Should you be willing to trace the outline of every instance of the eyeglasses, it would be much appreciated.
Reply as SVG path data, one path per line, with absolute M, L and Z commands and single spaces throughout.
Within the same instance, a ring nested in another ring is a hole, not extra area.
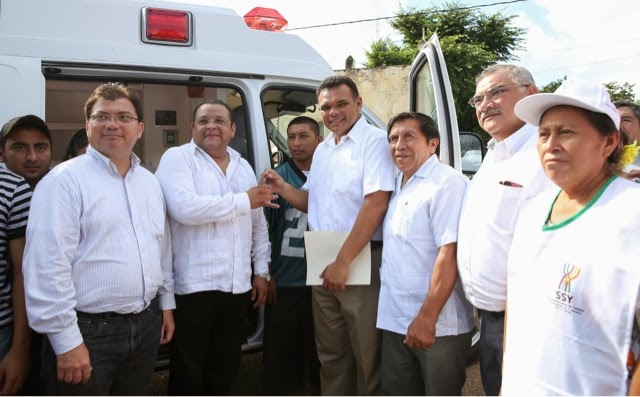
M 484 95 L 480 95 L 472 97 L 468 102 L 471 107 L 476 108 L 482 103 L 485 97 L 488 101 L 492 101 L 499 98 L 504 92 L 508 91 L 509 88 L 520 87 L 529 87 L 531 84 L 520 84 L 522 85 L 502 86 L 498 86 L 487 89 L 484 93 Z
M 94 123 L 99 124 L 106 124 L 113 119 L 117 124 L 121 125 L 125 125 L 138 120 L 138 119 L 132 116 L 124 114 L 120 114 L 113 116 L 106 114 L 97 114 L 89 117 Z
M 195 123 L 196 125 L 201 127 L 205 127 L 212 123 L 218 126 L 227 126 L 229 121 L 229 120 L 224 118 L 208 119 L 204 118 L 202 119 L 197 119 Z

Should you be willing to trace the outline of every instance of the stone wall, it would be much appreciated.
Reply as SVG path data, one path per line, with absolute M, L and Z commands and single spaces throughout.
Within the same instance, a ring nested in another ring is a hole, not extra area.
M 359 92 L 363 99 L 363 103 L 375 113 L 385 124 L 396 114 L 408 110 L 409 102 L 408 75 L 410 66 L 392 66 L 383 68 L 335 70 L 336 74 L 348 76 L 356 82 Z

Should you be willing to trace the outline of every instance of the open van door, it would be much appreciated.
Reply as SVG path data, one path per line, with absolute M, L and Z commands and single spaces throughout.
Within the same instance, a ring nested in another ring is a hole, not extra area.
M 459 133 L 455 107 L 448 73 L 437 35 L 433 34 L 429 41 L 425 43 L 419 53 L 415 58 L 411 66 L 409 74 L 409 110 L 423 113 L 434 119 L 437 123 L 441 138 L 439 155 L 441 162 L 449 165 L 456 169 L 461 170 L 461 161 Z
M 409 102 L 410 110 L 426 114 L 437 122 L 440 135 L 440 148 L 439 157 L 441 162 L 467 174 L 475 173 L 465 169 L 463 170 L 461 157 L 461 137 L 459 132 L 453 96 L 448 73 L 437 34 L 433 35 L 424 45 L 412 63 L 409 73 Z M 475 327 L 473 331 L 471 344 L 465 355 L 466 362 L 471 363 L 477 358 L 479 345 L 480 329 L 480 320 L 475 310 Z M 464 133 L 465 151 L 483 153 L 481 140 L 476 134 Z

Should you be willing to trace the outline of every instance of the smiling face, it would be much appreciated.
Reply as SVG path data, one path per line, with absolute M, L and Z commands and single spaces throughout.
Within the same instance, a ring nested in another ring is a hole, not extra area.
M 502 70 L 486 76 L 478 82 L 474 96 L 484 95 L 487 90 L 497 87 L 505 87 L 504 92 L 498 97 L 492 100 L 484 99 L 476 108 L 476 115 L 479 125 L 494 138 L 499 141 L 504 140 L 522 127 L 525 123 L 516 116 L 514 112 L 515 104 L 521 99 L 536 92 L 535 86 L 527 86 L 517 87 L 518 84 L 511 79 L 506 71 Z
M 540 159 L 545 173 L 554 183 L 566 191 L 584 185 L 603 173 L 607 173 L 609 156 L 618 145 L 619 133 L 614 133 L 604 136 L 590 123 L 582 110 L 571 106 L 557 106 L 551 108 L 544 113 L 540 123 L 537 147 Z
M 114 162 L 121 161 L 128 161 L 136 141 L 141 137 L 144 130 L 144 124 L 136 120 L 138 117 L 135 107 L 129 99 L 121 98 L 113 101 L 100 98 L 96 101 L 91 110 L 91 116 L 109 116 L 108 120 L 104 121 L 90 118 L 86 123 L 86 128 L 90 146 Z
M 403 172 L 403 181 L 406 181 L 417 172 L 424 163 L 435 153 L 439 143 L 439 140 L 435 138 L 428 140 L 426 136 L 421 132 L 419 122 L 414 119 L 406 119 L 395 122 L 389 134 L 390 149 L 391 155 L 397 168 Z
M 48 172 L 52 158 L 52 147 L 48 137 L 42 132 L 36 129 L 27 128 L 17 130 L 11 133 L 7 138 L 4 148 L 0 150 L 0 154 L 8 169 L 23 177 L 33 188 L 42 177 Z
M 216 158 L 226 155 L 228 144 L 235 134 L 236 128 L 235 124 L 231 120 L 231 116 L 227 108 L 219 104 L 203 104 L 197 110 L 194 116 L 194 120 L 192 123 L 192 134 L 195 144 L 212 157 Z
M 352 127 L 359 119 L 362 106 L 362 98 L 358 97 L 354 100 L 352 92 L 346 84 L 338 85 L 340 86 L 323 89 L 318 96 L 319 107 L 323 122 L 336 137 L 342 137 L 348 134 Z

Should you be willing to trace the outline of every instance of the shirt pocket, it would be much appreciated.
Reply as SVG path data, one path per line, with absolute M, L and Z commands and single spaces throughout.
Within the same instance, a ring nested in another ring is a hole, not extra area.
M 333 185 L 336 192 L 341 196 L 349 196 L 358 199 L 362 198 L 362 172 L 361 165 L 358 161 L 348 160 L 342 163 L 336 162 L 336 164 L 343 164 L 338 168 L 334 168 L 333 173 Z
M 498 185 L 496 192 L 488 206 L 487 213 L 493 215 L 495 220 L 494 224 L 502 233 L 513 234 L 519 211 L 525 198 L 526 190 L 521 187 L 517 187 Z
M 220 183 L 219 183 L 218 179 L 214 173 L 209 171 L 195 171 L 193 175 L 194 177 L 194 186 L 196 191 L 198 195 L 221 195 Z

